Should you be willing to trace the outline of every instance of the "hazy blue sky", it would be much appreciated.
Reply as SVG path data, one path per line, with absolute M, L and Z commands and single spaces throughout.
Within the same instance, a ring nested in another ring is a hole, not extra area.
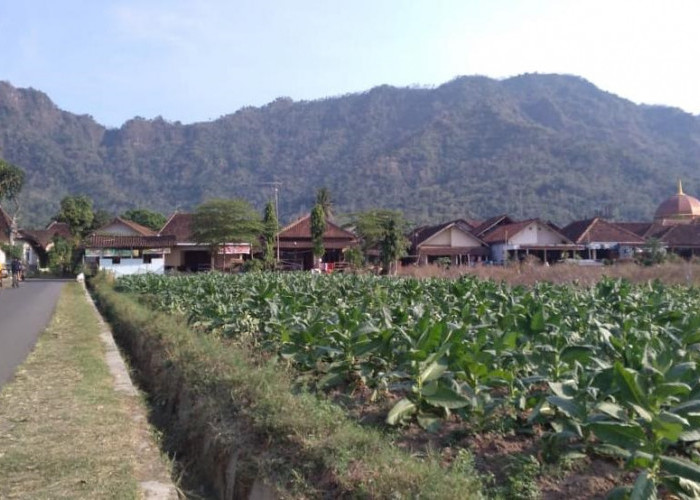
M 0 80 L 44 91 L 60 108 L 79 114 L 92 114 L 102 125 L 119 126 L 133 116 L 157 117 L 189 123 L 214 119 L 248 105 L 260 106 L 281 96 L 308 100 L 360 91 L 382 84 L 400 86 L 441 84 L 457 76 L 477 74 L 501 78 L 528 72 L 577 74 L 601 88 L 637 102 L 672 105 L 696 114 L 700 113 L 700 1 L 696 0 L 369 0 L 198 0 L 0 0 Z

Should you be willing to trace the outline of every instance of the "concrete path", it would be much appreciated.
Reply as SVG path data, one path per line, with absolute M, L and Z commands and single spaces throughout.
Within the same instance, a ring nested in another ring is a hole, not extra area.
M 33 347 L 39 335 L 47 326 L 52 316 L 63 285 L 67 280 L 54 280 L 42 279 L 28 280 L 21 283 L 19 288 L 10 288 L 10 281 L 6 279 L 3 283 L 4 287 L 0 289 L 0 388 L 11 379 L 18 365 L 22 363 Z

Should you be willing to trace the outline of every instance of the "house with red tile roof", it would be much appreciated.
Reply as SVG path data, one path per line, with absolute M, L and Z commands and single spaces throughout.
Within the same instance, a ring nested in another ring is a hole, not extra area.
M 449 258 L 452 265 L 469 264 L 487 259 L 489 255 L 489 247 L 485 242 L 473 234 L 474 226 L 462 218 L 436 225 L 419 227 L 410 233 L 408 237 L 411 244 L 408 258 L 403 260 L 409 260 L 418 264 L 428 264 L 442 258 Z
M 559 260 L 566 254 L 571 255 L 576 251 L 582 250 L 583 246 L 575 243 L 565 236 L 558 227 L 550 223 L 536 218 L 516 222 L 501 224 L 488 231 L 482 238 L 490 247 L 492 261 L 500 263 L 512 260 L 519 260 L 532 256 L 537 258 L 543 262 L 555 262 Z
M 87 237 L 83 243 L 85 265 L 97 270 L 105 270 L 120 275 L 150 273 L 163 274 L 165 269 L 165 255 L 169 254 L 175 243 L 175 236 L 160 236 L 151 229 L 129 220 L 117 217 L 105 225 L 99 228 Z
M 288 268 L 309 270 L 315 268 L 312 249 L 313 245 L 311 234 L 311 215 L 307 214 L 281 229 L 277 236 L 280 258 L 284 266 Z M 332 221 L 326 220 L 326 229 L 323 235 L 323 242 L 325 253 L 321 260 L 327 266 L 332 269 L 336 264 L 344 262 L 344 252 L 348 249 L 358 246 L 358 240 L 355 234 L 339 226 Z
M 602 259 L 616 260 L 621 259 L 632 259 L 645 244 L 645 239 L 634 232 L 620 225 L 605 220 L 599 217 L 571 222 L 560 231 L 573 242 L 584 247 L 577 253 L 579 257 L 595 260 Z
M 212 248 L 208 245 L 194 240 L 193 233 L 194 214 L 177 212 L 172 214 L 158 234 L 164 236 L 171 236 L 175 238 L 175 242 L 165 260 L 165 271 L 193 272 L 206 271 L 211 269 L 213 263 L 215 269 L 230 270 L 240 265 L 252 255 L 252 245 L 247 242 L 229 242 L 217 250 L 217 253 L 212 260 Z

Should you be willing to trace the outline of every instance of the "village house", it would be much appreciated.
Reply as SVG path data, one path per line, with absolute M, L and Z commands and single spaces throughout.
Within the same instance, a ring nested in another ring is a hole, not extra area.
M 19 230 L 17 240 L 22 243 L 24 247 L 23 252 L 24 261 L 29 271 L 34 272 L 40 269 L 44 269 L 48 267 L 48 253 L 53 247 L 56 238 L 62 238 L 68 241 L 72 241 L 72 235 L 69 224 L 62 222 L 52 221 L 45 229 L 35 230 L 27 230 L 23 229 Z
M 169 254 L 175 243 L 175 236 L 158 236 L 155 231 L 131 221 L 117 217 L 88 236 L 83 243 L 85 265 L 95 270 L 104 270 L 119 275 L 150 273 L 163 274 L 165 266 L 165 255 Z
M 575 221 L 563 228 L 560 232 L 574 243 L 583 247 L 575 256 L 585 259 L 594 260 L 604 259 L 609 260 L 628 260 L 633 258 L 645 244 L 645 240 L 637 234 L 616 224 L 607 221 L 599 217 Z
M 418 264 L 425 264 L 432 263 L 440 259 L 449 259 L 452 265 L 468 265 L 485 260 L 489 255 L 489 247 L 484 241 L 472 234 L 474 227 L 470 222 L 462 219 L 459 219 L 436 225 L 419 227 L 410 233 L 409 238 L 411 244 L 409 255 L 407 259 Z
M 252 251 L 251 244 L 246 242 L 231 242 L 221 246 L 212 260 L 212 250 L 209 245 L 194 241 L 192 234 L 194 216 L 190 213 L 183 213 L 175 212 L 168 220 L 158 234 L 165 236 L 171 236 L 175 238 L 175 243 L 165 258 L 165 271 L 194 272 L 211 270 L 213 262 L 214 268 L 220 270 L 230 270 L 242 264 L 246 258 L 250 258 Z
M 490 255 L 493 262 L 502 263 L 512 260 L 521 260 L 531 256 L 538 258 L 542 262 L 555 262 L 561 260 L 562 256 L 566 254 L 570 255 L 583 247 L 574 243 L 561 232 L 559 228 L 552 224 L 535 218 L 516 222 L 499 224 L 495 225 L 484 234 L 482 238 L 490 247 Z
M 311 215 L 307 214 L 281 229 L 278 234 L 275 250 L 279 249 L 279 253 L 283 267 L 290 269 L 299 269 L 308 270 L 316 268 L 313 257 L 313 244 L 311 234 Z M 326 220 L 326 227 L 323 237 L 323 244 L 325 252 L 320 261 L 326 270 L 333 270 L 338 263 L 344 263 L 344 252 L 348 249 L 358 246 L 358 240 L 354 233 L 344 229 L 333 222 Z

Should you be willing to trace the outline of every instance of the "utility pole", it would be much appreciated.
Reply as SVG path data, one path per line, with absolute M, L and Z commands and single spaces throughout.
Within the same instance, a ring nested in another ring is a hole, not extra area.
M 271 186 L 274 191 L 275 215 L 277 220 L 276 237 L 276 260 L 278 264 L 280 260 L 279 228 L 280 230 L 279 213 L 279 200 L 278 202 L 279 194 L 279 189 L 283 182 L 275 181 L 272 182 L 263 182 L 258 184 L 269 186 Z

